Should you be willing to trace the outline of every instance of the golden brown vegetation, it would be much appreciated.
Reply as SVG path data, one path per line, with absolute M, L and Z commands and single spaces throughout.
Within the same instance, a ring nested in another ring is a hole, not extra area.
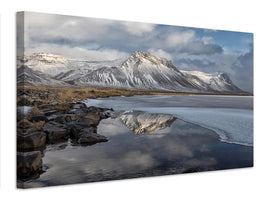
M 43 103 L 48 103 L 53 101 L 57 101 L 60 103 L 65 103 L 69 102 L 78 101 L 91 98 L 103 98 L 113 96 L 121 96 L 144 95 L 218 95 L 220 94 L 202 93 L 197 94 L 195 93 L 171 92 L 155 91 L 140 91 L 121 89 L 112 89 L 108 88 L 104 89 L 100 88 L 67 88 L 47 87 L 43 87 L 27 86 L 21 87 L 23 86 L 20 86 L 16 89 L 21 90 L 28 90 L 32 93 L 37 93 L 48 92 L 54 95 L 49 95 L 46 97 L 41 98 Z M 222 94 L 225 95 L 234 95 L 232 94 Z M 243 94 L 243 95 L 247 96 L 247 94 Z
M 25 119 L 30 119 L 32 116 L 43 115 L 43 112 L 36 107 L 38 106 L 34 106 L 27 114 L 25 117 L 27 118 Z

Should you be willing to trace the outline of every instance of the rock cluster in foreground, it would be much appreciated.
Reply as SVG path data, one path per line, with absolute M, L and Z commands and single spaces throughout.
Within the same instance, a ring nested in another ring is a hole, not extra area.
M 47 145 L 64 142 L 70 139 L 72 145 L 92 145 L 101 142 L 106 142 L 109 140 L 104 136 L 97 134 L 97 127 L 100 121 L 109 117 L 112 109 L 101 108 L 97 107 L 87 107 L 83 102 L 71 103 L 63 103 L 53 102 L 45 104 L 39 103 L 35 100 L 30 101 L 27 97 L 27 95 L 23 95 L 18 106 L 22 106 L 26 101 L 26 105 L 31 107 L 27 113 L 18 111 L 17 114 L 17 175 L 18 179 L 24 181 L 36 178 L 43 172 L 42 160 L 43 152 Z

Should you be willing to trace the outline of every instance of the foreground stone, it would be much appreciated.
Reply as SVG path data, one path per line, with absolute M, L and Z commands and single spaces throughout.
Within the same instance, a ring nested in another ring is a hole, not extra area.
M 69 135 L 67 127 L 65 125 L 55 122 L 51 121 L 51 122 L 46 123 L 43 128 L 44 131 L 47 135 L 48 142 L 51 143 L 57 142 L 59 140 L 67 139 Z
M 54 118 L 54 121 L 62 124 L 73 121 L 77 121 L 80 117 L 79 115 L 73 114 L 61 114 Z
M 101 118 L 100 117 L 100 113 L 87 113 L 87 114 L 80 117 L 81 118 L 77 120 L 79 121 L 77 122 L 87 124 L 87 126 L 93 127 L 97 127 L 100 122 Z
M 42 155 L 40 151 L 34 151 L 30 152 L 17 152 L 17 176 L 21 178 L 33 176 L 42 172 Z
M 93 106 L 87 108 L 86 104 L 80 102 L 75 103 L 68 103 L 44 104 L 39 107 L 42 114 L 32 115 L 29 120 L 25 119 L 21 119 L 17 124 L 18 128 L 23 131 L 18 131 L 18 148 L 24 151 L 28 149 L 35 149 L 44 146 L 44 140 L 46 139 L 46 144 L 56 143 L 60 142 L 65 141 L 70 137 L 80 144 L 90 144 L 94 143 L 107 141 L 106 137 L 97 134 L 97 127 L 101 120 L 110 117 L 112 111 L 111 109 L 95 107 Z M 37 130 L 32 130 L 38 122 L 44 124 Z M 44 135 L 45 132 L 46 138 Z
M 36 149 L 43 148 L 46 146 L 46 135 L 44 132 L 40 131 L 33 132 L 29 133 L 30 132 L 23 133 L 22 131 L 18 130 L 17 137 L 17 149 L 20 151 L 32 150 Z
M 48 122 L 48 118 L 46 116 L 40 115 L 35 115 L 37 116 L 32 116 L 29 120 L 29 121 L 34 122 L 40 122 L 41 121 Z
M 90 145 L 95 144 L 101 142 L 106 142 L 109 140 L 104 136 L 100 135 L 93 132 L 94 130 L 91 128 L 86 128 L 81 131 L 81 132 L 76 135 L 77 141 L 78 144 L 83 145 Z
M 87 108 L 86 104 L 81 102 L 76 102 L 78 103 L 73 104 L 72 109 L 78 109 Z

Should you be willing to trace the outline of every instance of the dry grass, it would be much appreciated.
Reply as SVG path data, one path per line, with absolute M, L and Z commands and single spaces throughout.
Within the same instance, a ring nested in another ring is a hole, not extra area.
M 197 94 L 193 93 L 173 92 L 153 91 L 137 91 L 133 90 L 117 89 L 112 89 L 108 88 L 104 89 L 100 88 L 63 88 L 49 87 L 45 87 L 23 86 L 25 87 L 20 86 L 16 89 L 21 90 L 30 90 L 30 92 L 38 92 L 36 93 L 48 92 L 54 95 L 49 95 L 49 96 L 42 99 L 43 104 L 44 103 L 48 103 L 53 101 L 57 101 L 60 103 L 65 103 L 69 102 L 78 101 L 91 98 L 98 98 L 102 97 L 103 98 L 113 96 L 122 96 L 143 95 L 218 95 L 220 94 L 201 93 Z M 226 95 L 235 95 L 233 94 L 223 94 Z M 243 94 L 246 95 L 248 94 Z
M 27 114 L 25 117 L 26 119 L 30 119 L 32 116 L 43 115 L 43 112 L 36 107 L 38 106 L 34 106 Z
M 92 98 L 106 97 L 113 96 L 126 96 L 137 95 L 148 94 L 147 92 L 137 91 L 124 90 L 116 89 L 103 89 L 83 88 L 62 88 L 42 87 L 38 87 L 27 86 L 23 87 L 19 87 L 16 89 L 21 90 L 30 90 L 30 93 L 35 93 L 50 92 L 48 93 L 53 94 L 55 95 L 50 95 L 46 98 L 40 100 L 44 103 L 48 103 L 53 101 L 57 101 L 60 103 L 64 103 L 83 100 L 85 99 Z

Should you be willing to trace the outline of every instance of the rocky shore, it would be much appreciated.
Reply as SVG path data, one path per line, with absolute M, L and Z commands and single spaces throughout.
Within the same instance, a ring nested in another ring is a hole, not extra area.
M 55 144 L 70 141 L 72 145 L 82 145 L 80 146 L 92 145 L 101 142 L 106 142 L 109 140 L 104 136 L 97 134 L 97 127 L 100 121 L 110 117 L 113 110 L 114 109 L 94 107 L 88 107 L 83 103 L 79 101 L 75 102 L 64 103 L 56 101 L 46 101 L 51 96 L 55 96 L 54 92 L 40 91 L 35 90 L 33 95 L 32 91 L 20 89 L 18 90 L 17 103 L 17 174 L 17 178 L 21 181 L 25 181 L 38 178 L 43 171 L 42 157 L 44 156 L 47 145 Z

